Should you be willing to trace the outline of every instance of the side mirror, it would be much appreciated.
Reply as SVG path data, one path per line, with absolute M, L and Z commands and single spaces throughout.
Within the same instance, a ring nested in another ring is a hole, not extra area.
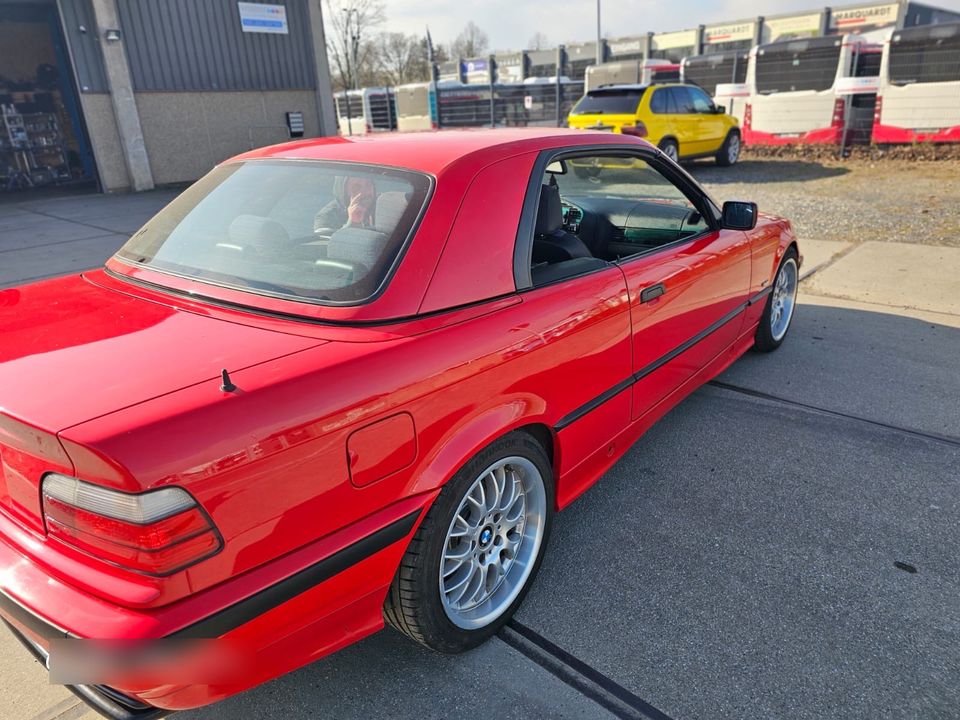
M 717 114 L 725 114 L 726 112 L 726 107 L 723 105 L 719 105 L 719 104 L 714 106 L 714 113 Z
M 721 224 L 724 229 L 747 231 L 753 229 L 756 225 L 758 214 L 758 208 L 756 203 L 752 202 L 732 201 L 723 203 Z

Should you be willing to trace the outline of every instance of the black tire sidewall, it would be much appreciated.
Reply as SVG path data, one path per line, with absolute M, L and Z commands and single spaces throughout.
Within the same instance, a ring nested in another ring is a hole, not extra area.
M 413 583 L 419 602 L 419 618 L 424 644 L 440 652 L 457 653 L 476 647 L 497 633 L 519 606 L 533 583 L 539 570 L 551 532 L 554 506 L 553 471 L 544 450 L 534 438 L 525 432 L 514 432 L 496 441 L 472 458 L 447 484 L 429 511 L 430 531 L 421 549 L 425 556 Z M 528 459 L 536 465 L 543 479 L 546 508 L 544 531 L 537 557 L 532 570 L 519 594 L 504 613 L 488 626 L 475 630 L 466 630 L 455 625 L 446 614 L 440 597 L 439 570 L 448 528 L 466 493 L 483 470 L 499 460 L 511 456 L 519 456 Z
M 715 158 L 718 165 L 724 167 L 729 167 L 736 163 L 739 159 L 740 154 L 738 151 L 737 159 L 731 162 L 729 159 L 729 145 L 732 137 L 740 135 L 735 131 L 729 131 L 722 145 Z
M 680 159 L 679 152 L 679 144 L 675 140 L 669 139 L 665 139 L 660 142 L 658 147 L 667 157 L 675 162 L 679 163 Z M 671 145 L 674 149 L 676 154 L 676 158 L 671 158 L 666 148 Z
M 770 326 L 773 296 L 772 288 L 776 286 L 777 281 L 784 266 L 791 257 L 796 262 L 798 258 L 798 253 L 794 247 L 790 247 L 782 258 L 771 284 L 771 291 L 768 295 L 755 337 L 754 350 L 761 352 L 770 352 L 779 348 L 788 335 L 792 326 L 792 317 L 785 333 L 779 340 L 774 340 Z M 798 285 L 799 283 L 799 266 L 798 268 Z

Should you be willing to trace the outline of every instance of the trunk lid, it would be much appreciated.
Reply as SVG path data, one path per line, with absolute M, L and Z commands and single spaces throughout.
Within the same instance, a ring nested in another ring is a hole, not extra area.
M 222 368 L 232 372 L 320 344 L 324 341 L 227 321 L 157 303 L 95 285 L 78 275 L 0 291 L 0 510 L 36 527 L 40 518 L 38 486 L 42 473 L 49 470 L 70 471 L 69 460 L 56 436 L 61 430 L 197 383 L 218 382 Z

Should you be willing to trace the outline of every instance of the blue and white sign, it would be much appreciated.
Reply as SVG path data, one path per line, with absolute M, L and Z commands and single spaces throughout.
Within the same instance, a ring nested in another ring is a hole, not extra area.
M 280 5 L 245 2 L 238 2 L 242 32 L 281 34 L 289 34 L 286 12 L 286 6 Z

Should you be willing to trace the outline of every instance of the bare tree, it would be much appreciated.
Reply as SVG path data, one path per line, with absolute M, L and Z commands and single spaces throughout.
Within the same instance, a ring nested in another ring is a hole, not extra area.
M 488 47 L 488 36 L 478 25 L 471 20 L 467 24 L 451 45 L 451 55 L 454 57 L 472 58 L 477 57 L 484 53 Z
M 550 42 L 547 36 L 543 33 L 538 31 L 532 36 L 528 42 L 527 49 L 530 50 L 538 50 L 536 51 L 547 49 L 550 47 Z
M 427 79 L 426 62 L 426 40 L 399 32 L 386 32 L 380 34 L 377 39 L 380 72 L 383 84 L 396 85 L 414 81 Z
M 324 14 L 328 54 L 335 76 L 334 81 L 339 89 L 359 87 L 376 73 L 376 45 L 371 42 L 371 34 L 385 19 L 383 0 L 324 0 Z

